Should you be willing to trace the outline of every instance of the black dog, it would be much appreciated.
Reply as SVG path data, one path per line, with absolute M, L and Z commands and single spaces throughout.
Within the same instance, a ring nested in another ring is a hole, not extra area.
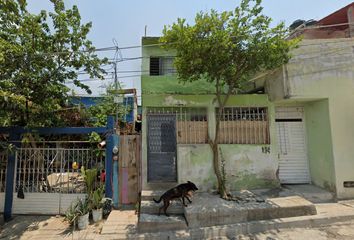
M 195 192 L 194 191 L 198 190 L 198 189 L 195 184 L 189 181 L 187 183 L 181 184 L 167 191 L 161 196 L 159 200 L 152 199 L 157 203 L 160 203 L 162 199 L 164 203 L 164 205 L 163 206 L 159 208 L 159 216 L 162 209 L 164 209 L 165 216 L 169 216 L 166 212 L 166 211 L 170 204 L 170 201 L 174 199 L 181 198 L 184 206 L 188 206 L 185 203 L 185 199 L 186 197 L 190 204 L 192 201 L 187 197 L 191 195 L 191 191 Z

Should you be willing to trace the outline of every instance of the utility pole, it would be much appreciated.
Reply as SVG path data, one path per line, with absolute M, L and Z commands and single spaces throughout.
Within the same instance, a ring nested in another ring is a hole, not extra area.
M 114 76 L 115 88 L 115 96 L 117 107 L 119 104 L 119 102 L 118 97 L 119 99 L 118 92 L 118 85 L 117 70 L 117 62 L 115 62 L 117 61 L 113 62 L 114 66 L 114 70 L 115 78 Z M 118 125 L 118 106 L 116 109 L 116 115 L 117 127 Z
M 115 134 L 112 135 L 113 147 L 114 145 L 113 152 L 113 168 L 112 175 L 113 195 L 112 193 L 113 204 L 115 208 L 118 208 L 119 204 L 119 186 L 118 182 L 119 176 L 118 177 L 119 171 L 119 166 L 118 162 L 119 148 L 120 134 L 119 119 L 118 121 L 119 116 L 118 112 L 119 101 L 118 83 L 117 70 L 117 61 L 113 61 L 114 67 L 114 76 L 115 90 L 114 103 L 117 104 L 116 113 L 116 125 Z

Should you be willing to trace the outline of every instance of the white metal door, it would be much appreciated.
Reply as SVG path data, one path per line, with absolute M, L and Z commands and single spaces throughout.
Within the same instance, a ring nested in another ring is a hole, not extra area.
M 277 134 L 279 145 L 279 176 L 281 183 L 295 184 L 310 183 L 309 169 L 305 136 L 305 127 L 303 113 L 304 111 L 302 107 L 280 107 L 276 109 L 276 120 Z

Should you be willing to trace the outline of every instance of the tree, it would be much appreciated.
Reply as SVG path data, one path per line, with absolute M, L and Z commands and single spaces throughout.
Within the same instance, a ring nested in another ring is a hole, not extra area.
M 111 85 L 106 88 L 106 93 L 101 95 L 101 99 L 97 100 L 97 104 L 92 106 L 87 109 L 88 114 L 90 118 L 94 118 L 94 126 L 106 126 L 107 122 L 107 116 L 116 116 L 117 112 L 118 114 L 118 121 L 122 121 L 124 116 L 128 113 L 130 107 L 126 107 L 121 104 L 115 103 L 114 99 L 116 95 L 114 90 L 114 87 L 115 86 Z M 123 96 L 120 96 L 123 98 L 124 94 Z
M 272 19 L 262 14 L 261 0 L 242 0 L 239 6 L 233 11 L 227 11 L 219 13 L 212 9 L 210 13 L 201 12 L 196 15 L 194 25 L 189 25 L 185 19 L 179 19 L 170 26 L 165 26 L 160 41 L 168 49 L 173 49 L 177 51 L 174 64 L 177 70 L 179 80 L 182 82 L 195 81 L 202 78 L 215 86 L 215 93 L 218 110 L 216 117 L 216 131 L 213 140 L 209 135 L 209 143 L 213 152 L 213 165 L 218 184 L 218 190 L 222 198 L 227 199 L 227 191 L 225 185 L 225 177 L 222 173 L 219 158 L 219 137 L 220 119 L 230 95 L 239 93 L 243 83 L 260 71 L 277 68 L 289 60 L 289 50 L 296 45 L 297 40 L 286 40 L 288 31 L 282 22 L 271 29 L 270 24 Z
M 91 90 L 77 79 L 79 70 L 85 71 L 93 78 L 103 78 L 104 71 L 100 66 L 108 59 L 100 59 L 95 53 L 95 48 L 87 37 L 92 24 L 90 23 L 82 24 L 78 8 L 74 6 L 70 9 L 65 8 L 63 0 L 51 0 L 55 11 L 48 13 L 43 10 L 38 14 L 32 14 L 27 11 L 25 0 L 0 0 L 0 92 L 0 104 L 2 108 L 0 119 L 2 125 L 43 126 L 52 126 L 60 123 L 60 114 L 53 114 L 60 110 L 65 104 L 69 89 L 65 86 L 65 81 L 72 80 L 76 86 L 83 88 L 90 94 Z M 12 101 L 15 97 L 22 101 Z M 3 96 L 13 96 L 11 98 Z

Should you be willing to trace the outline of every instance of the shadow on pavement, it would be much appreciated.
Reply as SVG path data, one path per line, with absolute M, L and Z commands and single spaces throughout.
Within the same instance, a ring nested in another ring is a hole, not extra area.
M 30 232 L 38 230 L 40 226 L 39 225 L 40 223 L 43 227 L 49 224 L 45 221 L 51 218 L 50 216 L 25 216 L 17 215 L 19 216 L 14 216 L 13 219 L 8 222 L 7 222 L 1 227 L 0 238 L 1 239 L 19 239 L 23 236 L 25 232 Z

